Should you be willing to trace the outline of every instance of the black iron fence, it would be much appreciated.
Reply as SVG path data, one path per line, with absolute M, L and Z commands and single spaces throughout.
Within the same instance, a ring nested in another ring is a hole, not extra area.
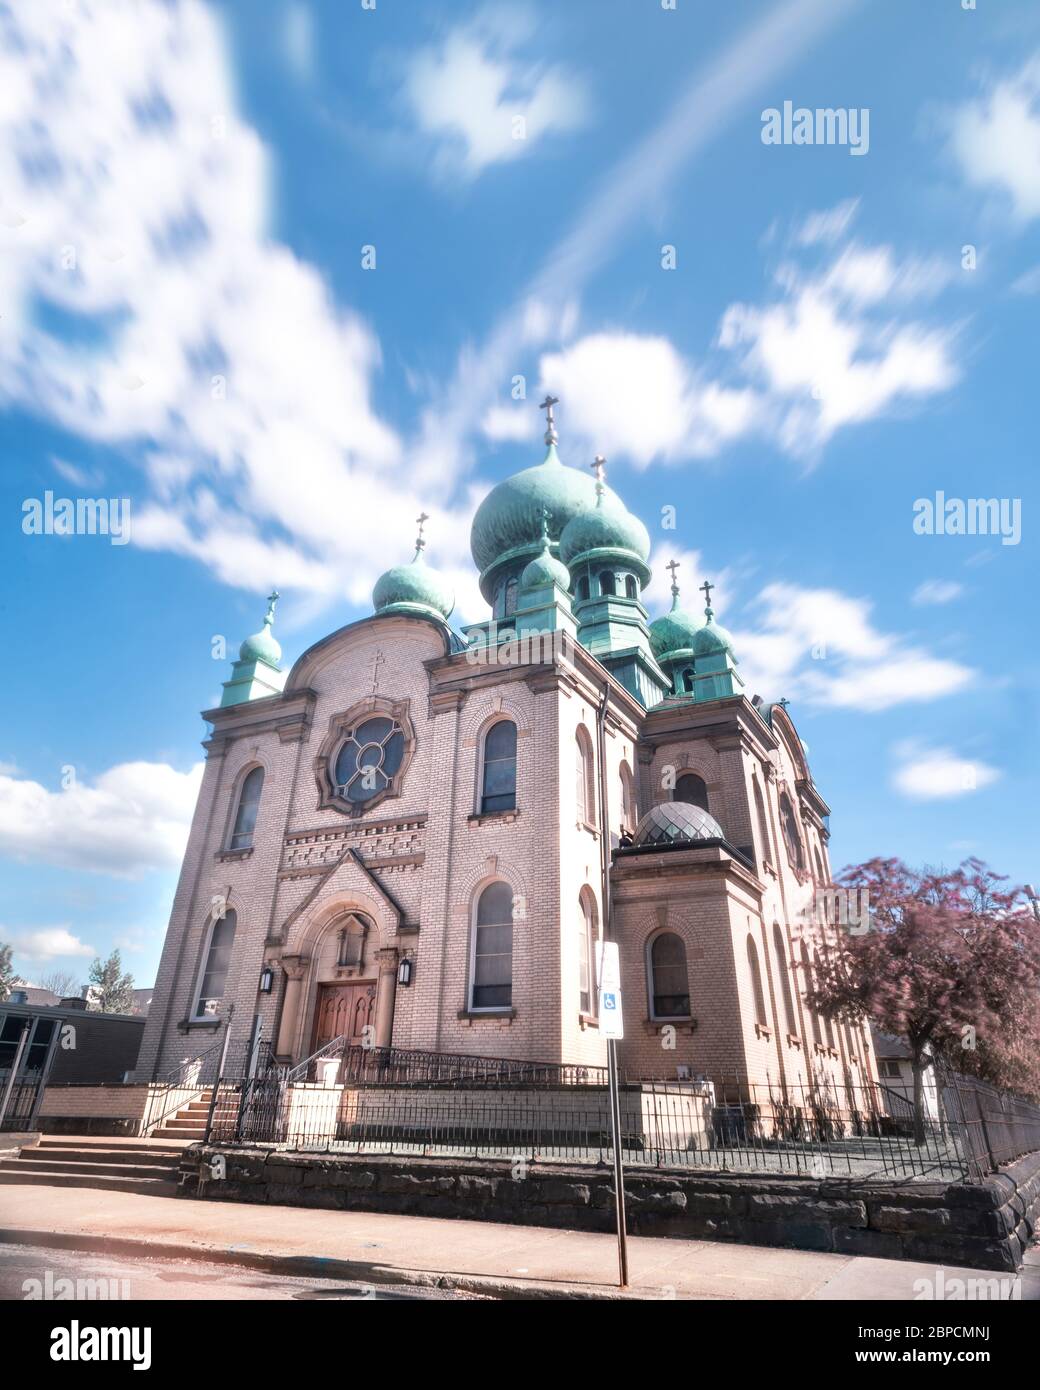
M 230 1064 L 211 1094 L 210 1138 L 213 1142 L 269 1144 L 292 1150 L 395 1155 L 477 1157 L 587 1163 L 612 1162 L 609 1097 L 604 1069 L 384 1048 L 360 1049 L 339 1038 L 293 1068 L 277 1064 L 268 1050 L 257 1050 L 237 1076 Z M 669 1080 L 623 1077 L 619 1091 L 624 1162 L 638 1167 L 698 1167 L 817 1176 L 976 1179 L 1025 1152 L 1040 1147 L 1040 1106 L 952 1073 L 940 1079 L 940 1102 L 915 1140 L 912 1102 L 884 1085 L 821 1080 L 805 1085 L 760 1085 L 736 1076 Z

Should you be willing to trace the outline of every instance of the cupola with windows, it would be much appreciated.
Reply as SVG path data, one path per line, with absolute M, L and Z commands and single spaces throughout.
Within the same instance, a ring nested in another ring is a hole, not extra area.
M 280 596 L 277 590 L 273 590 L 267 601 L 268 605 L 261 629 L 244 640 L 240 647 L 238 660 L 233 663 L 231 679 L 224 683 L 220 707 L 226 707 L 281 693 L 284 689 L 287 674 L 280 667 L 282 651 L 272 632 L 276 604 Z

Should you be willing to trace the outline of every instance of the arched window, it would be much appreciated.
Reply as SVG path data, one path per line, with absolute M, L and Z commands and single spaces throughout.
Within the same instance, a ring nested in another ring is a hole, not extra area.
M 634 576 L 629 575 L 625 577 L 625 594 L 626 598 L 633 600 L 638 598 L 637 584 Z
M 589 580 L 587 576 L 582 576 L 577 580 L 576 591 L 576 598 L 580 601 L 589 599 Z
M 790 977 L 791 966 L 788 960 L 785 940 L 779 923 L 773 923 L 773 939 L 779 977 L 787 1030 L 790 1036 L 797 1036 L 798 1031 Z
M 507 882 L 497 881 L 485 887 L 478 899 L 474 932 L 471 995 L 471 1009 L 478 1010 L 510 1008 L 512 988 L 513 890 Z
M 235 911 L 230 909 L 213 922 L 210 930 L 194 1013 L 195 1018 L 215 1017 L 224 996 L 237 920 Z
M 756 945 L 749 933 L 746 939 L 746 947 L 754 1001 L 755 1021 L 762 1026 L 768 1026 L 767 1014 L 760 967 Z
M 654 1019 L 685 1018 L 690 1016 L 690 1003 L 685 945 L 676 933 L 666 931 L 655 935 L 650 944 L 648 966 L 650 989 L 651 1014 Z
M 817 882 L 822 885 L 826 882 L 821 854 L 818 846 L 814 846 L 814 856 L 817 873 Z
M 264 771 L 262 767 L 254 767 L 247 775 L 242 783 L 230 844 L 231 850 L 251 848 L 264 779 Z
M 683 669 L 681 678 L 682 680 L 682 688 L 684 693 L 693 693 L 695 687 L 694 670 L 691 666 Z
M 504 603 L 504 612 L 503 616 L 507 617 L 515 614 L 517 605 L 518 582 L 516 578 L 512 578 L 507 581 L 505 588 Z
M 696 774 L 686 773 L 679 777 L 676 782 L 673 799 L 695 805 L 704 810 L 709 811 L 707 786 L 703 778 Z
M 582 726 L 576 732 L 576 788 L 577 820 L 580 825 L 595 825 L 596 819 L 592 748 L 588 733 Z
M 753 775 L 752 779 L 753 789 L 761 847 L 761 856 L 764 861 L 771 861 L 772 853 L 768 825 L 761 788 L 757 776 Z
M 785 791 L 780 797 L 780 810 L 785 844 L 789 860 L 793 866 L 800 870 L 804 870 L 805 865 L 801 839 L 798 828 L 796 815 L 789 797 Z
M 633 776 L 627 763 L 622 762 L 620 770 L 622 817 L 622 827 L 633 831 L 638 823 L 639 815 Z
M 616 596 L 616 578 L 613 572 L 607 571 L 603 571 L 600 575 L 600 591 L 601 595 L 610 596 Z
M 579 902 L 578 925 L 579 1010 L 582 1015 L 591 1016 L 595 1013 L 595 985 L 593 967 L 595 940 L 595 909 L 590 893 L 583 890 Z
M 517 731 L 515 723 L 507 718 L 495 722 L 488 730 L 483 741 L 483 757 L 481 781 L 481 813 L 514 810 L 516 805 L 516 765 Z
M 804 987 L 804 994 L 807 995 L 813 989 L 813 978 L 811 962 L 807 945 L 803 940 L 801 946 L 801 959 L 803 971 Z M 822 1038 L 818 1014 L 806 1002 L 805 1007 L 810 1019 L 814 1042 L 822 1045 Z

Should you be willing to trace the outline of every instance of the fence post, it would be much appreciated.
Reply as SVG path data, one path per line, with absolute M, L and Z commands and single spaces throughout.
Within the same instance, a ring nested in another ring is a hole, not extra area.
M 249 1045 L 245 1077 L 242 1084 L 234 1131 L 234 1142 L 240 1141 L 244 1116 L 250 1094 L 253 1088 L 263 1027 L 261 1015 L 255 1015 L 253 1022 L 252 1034 Z
M 222 1047 L 218 1066 L 216 1079 L 213 1086 L 203 1139 L 204 1144 L 209 1144 L 217 1101 L 224 1074 L 230 1039 L 230 1029 L 234 1008 L 232 1004 L 228 1010 Z

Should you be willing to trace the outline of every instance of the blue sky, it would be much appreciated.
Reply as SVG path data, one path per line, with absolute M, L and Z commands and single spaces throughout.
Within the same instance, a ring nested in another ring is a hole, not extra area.
M 483 616 L 467 545 L 471 512 L 489 485 L 540 457 L 538 393 L 554 390 L 565 463 L 606 454 L 611 485 L 643 516 L 654 538 L 652 608 L 667 601 L 663 562 L 677 557 L 686 600 L 710 576 L 719 619 L 734 632 L 748 690 L 788 699 L 832 815 L 835 865 L 882 853 L 935 864 L 977 853 L 1018 882 L 1040 876 L 1031 833 L 1036 767 L 1035 549 L 1032 536 L 1040 205 L 1040 11 L 1026 2 L 796 0 L 716 6 L 616 0 L 561 5 L 392 3 L 41 3 L 0 7 L 0 503 L 7 682 L 0 760 L 0 934 L 29 980 L 59 968 L 83 976 L 92 956 L 118 945 L 140 984 L 153 979 L 200 770 L 201 710 L 215 703 L 238 641 L 258 627 L 270 585 L 282 590 L 276 629 L 289 661 L 326 632 L 369 611 L 370 585 L 385 566 L 408 556 L 418 510 L 430 512 L 428 558 L 452 575 L 462 620 Z M 23 534 L 24 505 L 45 495 L 130 499 L 129 538 Z M 915 534 L 914 502 L 937 494 L 1017 502 L 1021 536 Z M 785 104 L 870 113 L 862 155 L 845 144 L 764 144 L 762 112 Z

